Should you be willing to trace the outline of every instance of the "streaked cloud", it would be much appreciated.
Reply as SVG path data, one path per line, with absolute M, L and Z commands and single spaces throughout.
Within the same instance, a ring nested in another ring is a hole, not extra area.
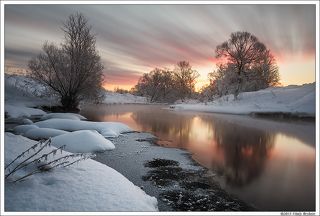
M 255 35 L 271 49 L 275 54 L 284 71 L 280 71 L 283 78 L 288 80 L 286 75 L 290 66 L 290 59 L 295 59 L 301 66 L 306 61 L 309 65 L 303 73 L 308 73 L 311 81 L 315 80 L 314 71 L 310 69 L 310 61 L 315 55 L 315 24 L 315 6 L 311 5 L 5 5 L 5 56 L 6 62 L 26 66 L 29 59 L 35 54 L 41 50 L 42 44 L 46 41 L 51 41 L 59 44 L 63 39 L 63 34 L 60 28 L 63 21 L 71 14 L 77 12 L 82 12 L 89 20 L 97 37 L 97 47 L 105 64 L 106 86 L 129 86 L 134 84 L 142 73 L 148 72 L 155 67 L 172 67 L 177 61 L 187 60 L 199 70 L 203 81 L 207 73 L 213 69 L 214 50 L 217 45 L 228 39 L 232 32 L 242 30 L 248 31 Z M 289 81 L 283 80 L 285 84 L 298 83 L 296 79 Z

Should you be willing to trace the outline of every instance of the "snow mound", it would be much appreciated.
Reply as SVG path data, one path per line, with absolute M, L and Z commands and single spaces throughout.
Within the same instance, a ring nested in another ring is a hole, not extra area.
M 46 114 L 43 110 L 34 108 L 30 108 L 25 106 L 19 105 L 21 106 L 6 104 L 5 107 L 5 111 L 9 117 L 17 118 L 20 117 L 29 117 L 33 115 L 42 115 Z
M 32 129 L 40 128 L 36 125 L 19 125 L 13 128 L 14 133 L 19 134 L 23 134 Z
M 50 137 L 54 137 L 60 135 L 68 133 L 68 132 L 62 130 L 47 128 L 37 128 L 29 130 L 22 135 L 31 139 L 37 140 L 44 139 L 49 139 Z
M 119 134 L 113 131 L 114 130 L 107 129 L 102 129 L 100 132 L 102 136 L 106 137 L 104 138 L 117 137 L 118 135 Z
M 71 132 L 66 134 L 60 135 L 52 138 L 52 143 L 55 147 L 59 147 L 63 145 L 66 145 L 65 150 L 70 152 L 77 153 L 81 153 L 96 152 L 100 151 L 111 150 L 115 148 L 114 144 L 110 141 L 106 139 L 96 131 L 88 130 L 81 130 L 79 131 Z
M 23 120 L 22 118 L 22 123 L 25 124 L 33 124 L 33 121 L 29 119 L 25 118 Z
M 122 123 L 116 122 L 100 122 L 82 121 L 78 121 L 67 119 L 48 119 L 48 120 L 36 122 L 35 125 L 36 125 L 41 128 L 51 128 L 63 130 L 67 131 L 90 130 L 95 130 L 102 134 L 108 135 L 108 137 L 111 137 L 111 135 L 115 135 L 112 137 L 116 137 L 120 135 L 120 133 L 129 132 L 133 130 L 126 125 Z
M 50 172 L 46 172 L 33 175 L 20 182 L 14 183 L 5 182 L 4 205 L 5 211 L 33 212 L 37 211 L 46 212 L 50 211 L 73 212 L 99 211 L 103 212 L 108 211 L 158 211 L 156 198 L 151 197 L 115 170 L 105 165 L 90 159 L 78 163 L 80 164 L 64 168 L 57 168 Z M 6 165 L 22 152 L 36 143 L 36 142 L 26 138 L 9 133 L 5 133 L 4 141 L 4 156 Z M 22 169 L 20 175 L 25 175 L 29 172 Z M 54 147 L 48 147 L 47 152 L 56 148 Z M 56 154 L 53 159 L 62 155 L 60 153 Z M 68 153 L 63 151 L 62 156 Z
M 315 89 L 315 83 L 311 84 L 306 84 L 299 86 L 273 87 L 253 92 L 246 92 L 240 93 L 237 100 L 234 100 L 234 95 L 227 95 L 208 103 L 188 104 L 171 105 L 170 108 L 177 110 L 186 110 L 221 113 L 240 114 L 263 113 L 288 113 L 299 116 L 308 116 L 315 117 L 315 100 L 316 96 Z
M 79 114 L 71 113 L 49 113 L 51 114 L 46 114 L 42 116 L 41 120 L 45 120 L 54 118 L 63 119 L 80 120 L 85 120 L 87 119 L 83 116 Z

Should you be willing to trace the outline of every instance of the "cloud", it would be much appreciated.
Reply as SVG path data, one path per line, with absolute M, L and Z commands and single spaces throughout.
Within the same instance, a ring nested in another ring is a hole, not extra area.
M 302 55 L 307 54 L 315 56 L 315 5 L 309 5 L 5 5 L 5 39 L 6 61 L 21 61 L 19 65 L 26 65 L 26 60 L 38 50 L 39 52 L 44 41 L 52 41 L 58 44 L 63 40 L 63 34 L 60 28 L 63 21 L 72 13 L 81 12 L 87 17 L 97 38 L 97 47 L 103 60 L 106 64 L 105 70 L 110 82 L 129 83 L 143 73 L 148 72 L 155 67 L 169 67 L 181 60 L 187 60 L 193 65 L 199 67 L 213 63 L 214 51 L 216 46 L 229 38 L 231 33 L 237 31 L 248 31 L 255 35 L 273 51 L 276 57 Z

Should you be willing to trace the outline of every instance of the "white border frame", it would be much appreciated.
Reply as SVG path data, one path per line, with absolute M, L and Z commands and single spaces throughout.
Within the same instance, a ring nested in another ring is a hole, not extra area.
M 129 4 L 127 5 L 142 4 L 150 5 L 157 4 L 165 4 L 169 5 L 174 4 L 180 5 L 187 4 L 223 4 L 227 5 L 238 4 L 252 4 L 256 5 L 265 4 L 310 4 L 316 6 L 316 61 L 315 69 L 316 77 L 316 154 L 316 205 L 315 215 L 319 215 L 319 148 L 319 75 L 319 1 L 242 1 L 107 1 L 61 1 L 5 1 L 1 1 L 1 46 L 0 44 L 1 52 L 1 93 L 1 100 L 0 107 L 1 133 L 0 131 L 1 138 L 0 142 L 1 148 L 1 178 L 3 178 L 4 174 L 4 106 L 4 30 L 4 6 L 7 4 L 23 4 L 27 5 L 32 4 L 44 4 L 42 5 L 59 4 L 63 5 L 68 4 L 86 5 L 95 4 L 116 4 L 120 5 Z M 4 181 L 1 179 L 1 209 L 0 215 L 280 215 L 282 212 L 247 212 L 243 213 L 239 212 L 171 212 L 4 212 Z

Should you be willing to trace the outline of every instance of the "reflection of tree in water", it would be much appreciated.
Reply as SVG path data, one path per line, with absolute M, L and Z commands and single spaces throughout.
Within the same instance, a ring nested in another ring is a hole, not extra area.
M 192 116 L 185 115 L 181 115 L 174 113 L 169 112 L 165 110 L 157 109 L 146 109 L 144 110 L 140 110 L 136 112 L 132 113 L 132 117 L 137 123 L 141 125 L 142 129 L 146 131 L 150 131 L 162 139 L 172 140 L 171 139 L 175 138 L 173 145 L 170 145 L 170 147 L 175 147 L 186 148 L 186 144 L 187 144 L 189 140 L 189 136 L 192 124 L 191 125 L 192 120 Z
M 227 183 L 234 186 L 242 186 L 247 184 L 259 176 L 262 172 L 270 152 L 274 146 L 275 135 L 261 130 L 258 130 L 253 127 L 249 127 L 241 126 L 218 119 L 214 121 L 214 132 L 217 145 L 222 151 L 224 155 L 224 167 L 216 167 L 226 178 Z
M 220 152 L 223 152 L 224 158 L 224 163 L 219 163 L 213 164 L 214 169 L 225 176 L 228 184 L 236 186 L 244 185 L 249 183 L 261 174 L 268 156 L 274 145 L 275 135 L 255 128 L 242 126 L 229 122 L 223 118 L 209 117 L 205 115 L 201 117 L 202 123 L 212 128 L 214 135 L 215 142 Z M 156 109 L 146 109 L 133 112 L 131 117 L 146 131 L 150 131 L 162 139 L 175 141 L 169 146 L 172 147 L 187 148 L 192 130 L 193 119 L 193 115 L 180 115 L 176 113 L 171 113 L 166 110 Z

